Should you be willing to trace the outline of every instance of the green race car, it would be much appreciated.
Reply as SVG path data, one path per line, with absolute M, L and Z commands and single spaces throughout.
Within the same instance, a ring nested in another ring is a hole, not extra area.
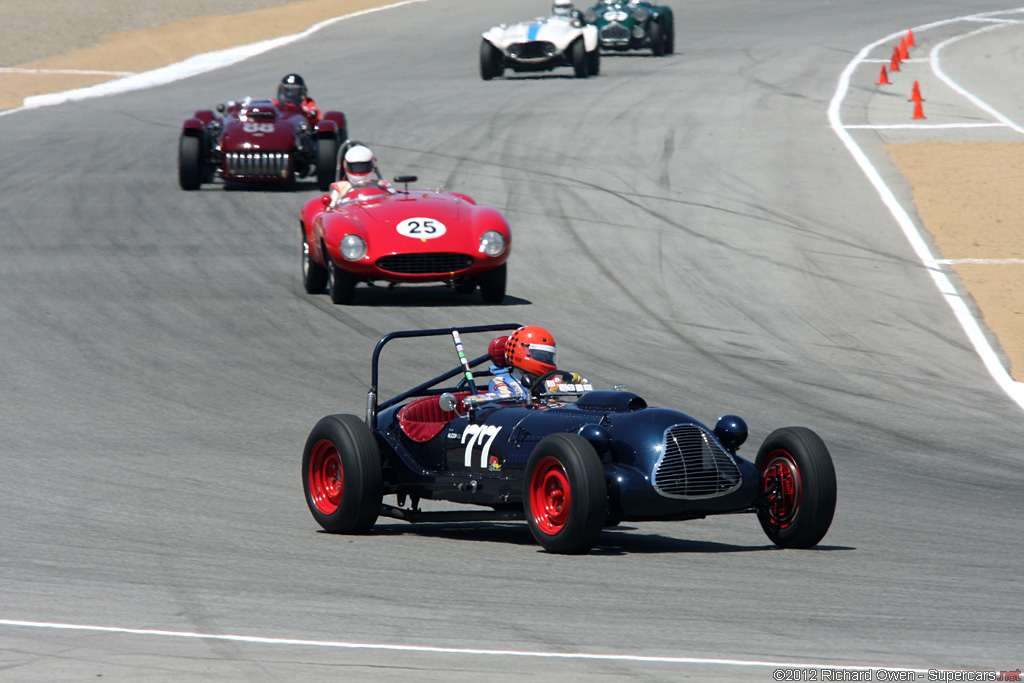
M 643 0 L 602 0 L 584 13 L 584 21 L 598 27 L 600 47 L 605 50 L 615 50 L 622 51 L 649 48 L 655 57 L 674 53 L 674 26 L 672 10 L 666 6 L 652 4 Z

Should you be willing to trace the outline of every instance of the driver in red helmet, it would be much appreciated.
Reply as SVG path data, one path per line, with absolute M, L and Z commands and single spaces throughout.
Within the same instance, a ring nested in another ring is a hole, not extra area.
M 536 325 L 528 325 L 517 329 L 507 337 L 500 337 L 492 341 L 488 350 L 494 364 L 489 369 L 494 377 L 489 384 L 489 392 L 503 396 L 525 396 L 535 384 L 537 379 L 550 372 L 557 370 L 556 345 L 553 335 L 546 329 Z M 565 373 L 570 376 L 573 382 L 586 383 L 585 379 L 581 378 L 575 373 Z M 504 363 L 499 363 L 503 356 Z

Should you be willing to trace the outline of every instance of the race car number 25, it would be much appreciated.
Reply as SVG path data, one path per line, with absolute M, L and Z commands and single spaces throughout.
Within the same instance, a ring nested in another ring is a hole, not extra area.
M 406 219 L 397 224 L 396 228 L 398 233 L 404 236 L 420 239 L 431 239 L 439 237 L 446 233 L 446 226 L 441 222 L 435 219 L 420 217 Z
M 501 430 L 501 426 L 473 424 L 467 426 L 462 436 L 461 443 L 466 444 L 464 465 L 468 468 L 472 466 L 472 453 L 475 446 L 480 445 L 481 449 L 480 458 L 480 468 L 488 468 L 488 453 L 494 440 Z

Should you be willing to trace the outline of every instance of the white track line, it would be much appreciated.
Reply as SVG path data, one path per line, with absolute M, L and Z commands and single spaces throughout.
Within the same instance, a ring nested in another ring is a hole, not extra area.
M 325 27 L 353 18 L 428 0 L 403 0 L 398 2 L 379 7 L 363 10 L 323 21 L 297 34 L 268 40 L 218 51 L 197 55 L 181 62 L 147 72 L 133 74 L 126 77 L 85 88 L 25 98 L 22 107 L 0 112 L 0 117 L 28 109 L 57 105 L 68 102 L 116 94 L 158 86 L 228 66 L 305 38 Z
M 841 107 L 850 87 L 852 74 L 865 60 L 870 52 L 884 43 L 899 39 L 906 31 L 900 31 L 889 35 L 863 48 L 842 72 L 828 110 L 828 118 L 831 126 L 874 187 L 902 230 L 905 236 L 948 304 L 990 374 L 1003 391 L 1024 410 L 1024 385 L 1013 380 L 987 339 L 978 322 L 941 267 L 944 262 L 936 260 L 910 217 L 864 152 L 847 130 L 860 127 L 844 125 L 841 118 Z M 1020 22 L 997 18 L 992 15 L 1024 12 L 1024 8 L 983 14 L 969 15 L 932 23 L 913 28 L 915 35 L 929 29 L 964 21 L 987 23 L 986 27 L 967 35 L 971 35 Z M 937 66 L 940 47 L 947 45 L 964 36 L 946 41 L 932 50 L 930 60 L 937 76 L 977 106 L 1001 122 L 997 125 L 1008 126 L 1019 132 L 1024 131 L 993 109 L 952 82 Z
M 723 659 L 668 656 L 650 656 L 619 654 L 570 653 L 531 651 L 438 647 L 277 638 L 141 629 L 11 620 L 0 620 L 0 626 L 96 632 L 175 638 L 213 640 L 272 645 L 411 652 L 416 653 L 565 659 L 654 663 L 726 665 L 733 666 L 813 669 L 832 669 L 846 671 L 896 670 L 924 674 L 929 670 L 905 667 L 846 665 L 796 662 Z

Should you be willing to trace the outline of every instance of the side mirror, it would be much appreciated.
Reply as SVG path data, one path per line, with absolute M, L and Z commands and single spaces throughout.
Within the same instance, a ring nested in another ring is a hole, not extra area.
M 331 200 L 330 195 L 326 194 L 321 197 L 321 203 L 325 206 L 329 205 Z
M 223 114 L 225 110 L 225 105 L 223 103 L 216 105 L 216 111 L 221 114 Z
M 443 412 L 452 412 L 456 410 L 457 404 L 457 399 L 453 394 L 445 392 L 439 398 L 439 406 Z

